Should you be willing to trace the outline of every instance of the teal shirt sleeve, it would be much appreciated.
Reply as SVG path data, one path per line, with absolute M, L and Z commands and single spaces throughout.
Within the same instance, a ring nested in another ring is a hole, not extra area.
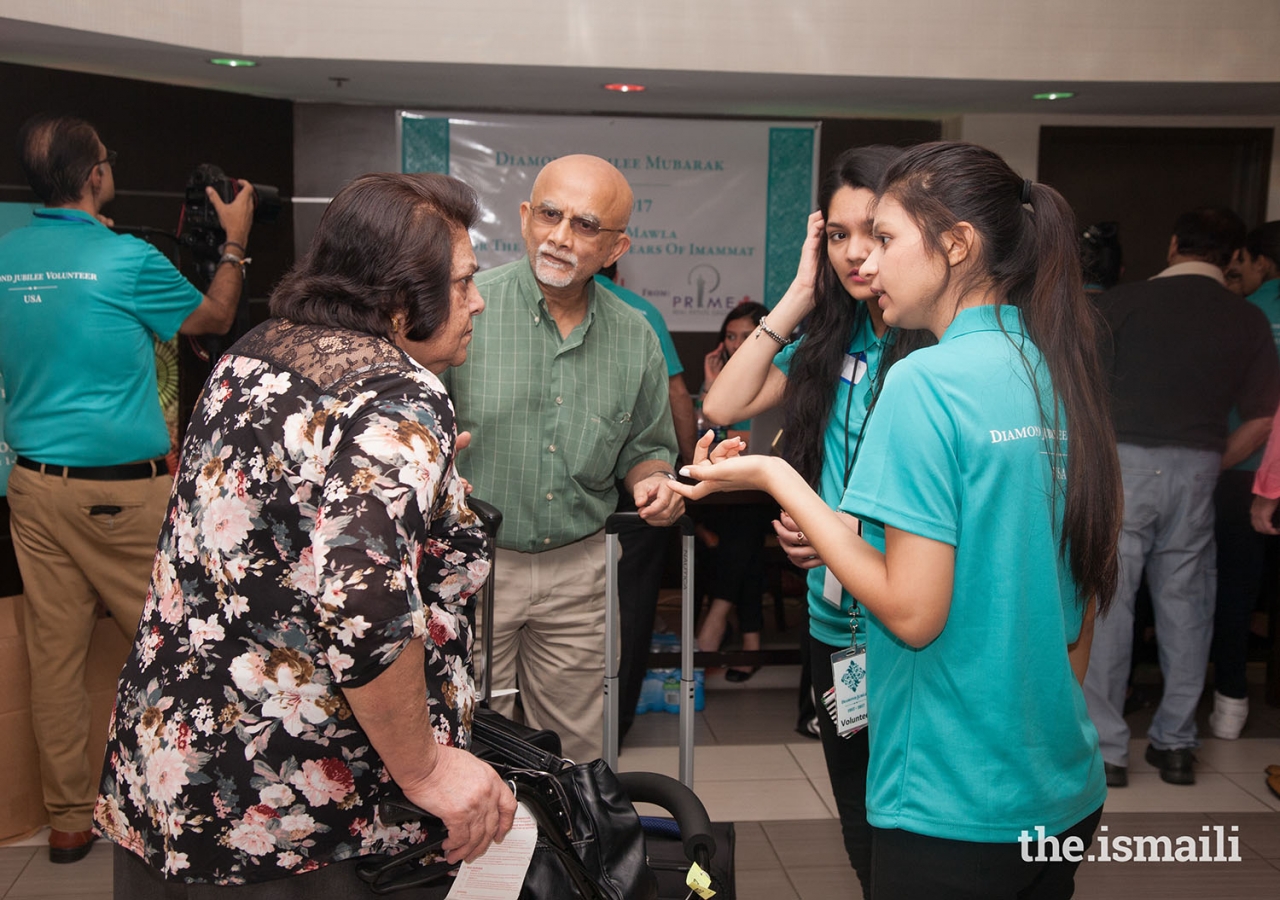
M 795 341 L 781 349 L 774 357 L 772 364 L 786 375 L 790 375 L 790 368 L 795 355 L 803 338 L 799 341 Z
M 864 440 L 840 509 L 864 519 L 954 546 L 958 541 L 961 481 L 956 432 L 941 385 L 932 383 L 909 358 L 895 366 L 887 376 L 881 398 L 866 423 Z
M 127 240 L 141 246 L 133 248 L 140 257 L 133 299 L 133 312 L 142 324 L 162 340 L 168 340 L 176 334 L 183 322 L 203 300 L 203 294 L 177 271 L 171 262 L 150 244 L 128 236 Z
M 615 283 L 602 275 L 595 275 L 594 281 L 643 316 L 657 336 L 662 354 L 666 364 L 668 379 L 683 373 L 683 366 L 668 328 L 662 315 L 656 307 L 640 295 Z
M 653 328 L 658 338 L 661 351 L 666 364 L 667 372 L 669 378 L 682 374 L 684 370 L 677 351 L 670 333 L 661 316 L 655 309 L 653 314 L 645 313 L 646 319 Z
M 668 378 L 662 376 L 661 356 L 656 336 L 646 334 L 649 351 L 649 362 L 642 377 L 642 382 L 631 417 L 631 429 L 626 443 L 618 457 L 615 473 L 616 479 L 623 480 L 631 468 L 642 462 L 659 459 L 673 465 L 676 459 L 677 446 L 674 426 L 670 411 Z

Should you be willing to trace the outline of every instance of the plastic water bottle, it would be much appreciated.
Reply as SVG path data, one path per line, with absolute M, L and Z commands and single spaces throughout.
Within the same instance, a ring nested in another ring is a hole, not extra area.
M 664 681 L 664 700 L 665 710 L 669 713 L 679 713 L 681 685 L 679 669 L 671 669 Z
M 665 711 L 664 683 L 668 670 L 651 668 L 646 671 L 636 709 L 637 714 Z M 665 653 L 671 647 L 668 639 L 674 636 L 655 631 L 651 636 L 650 653 Z
M 665 709 L 663 678 L 654 670 L 648 670 L 643 681 L 636 711 L 639 714 L 662 711 Z
M 702 712 L 705 708 L 705 669 L 698 668 L 694 670 L 695 685 L 694 704 L 694 708 L 696 712 Z

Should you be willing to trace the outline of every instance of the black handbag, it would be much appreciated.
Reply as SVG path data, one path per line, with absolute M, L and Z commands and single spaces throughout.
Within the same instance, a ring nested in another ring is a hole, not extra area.
M 657 884 L 646 862 L 644 833 L 634 807 L 612 771 L 603 760 L 573 765 L 519 735 L 519 727 L 489 712 L 473 721 L 473 753 L 492 764 L 530 811 L 538 825 L 538 839 L 520 896 L 522 900 L 657 900 Z M 359 875 L 375 893 L 388 893 L 412 887 L 438 889 L 442 899 L 451 887 L 453 866 L 441 861 L 423 865 L 422 859 L 437 854 L 446 835 L 441 822 L 407 801 L 384 803 L 381 810 L 382 821 L 392 824 L 421 820 L 430 838 L 424 844 L 392 857 L 372 857 L 358 867 Z

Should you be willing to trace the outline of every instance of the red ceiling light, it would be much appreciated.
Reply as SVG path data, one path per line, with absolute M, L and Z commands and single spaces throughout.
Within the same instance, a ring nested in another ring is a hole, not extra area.
M 610 83 L 603 86 L 606 90 L 624 93 L 638 92 L 642 92 L 646 90 L 645 85 L 625 83 Z

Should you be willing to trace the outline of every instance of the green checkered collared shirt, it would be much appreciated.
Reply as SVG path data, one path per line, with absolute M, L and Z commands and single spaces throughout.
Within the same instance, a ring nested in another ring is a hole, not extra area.
M 459 429 L 472 431 L 472 445 L 458 456 L 459 470 L 472 483 L 475 496 L 496 505 L 504 514 L 497 544 L 508 549 L 535 553 L 565 545 L 598 531 L 617 504 L 616 482 L 637 464 L 651 460 L 675 461 L 676 439 L 670 413 L 666 367 L 656 335 L 641 316 L 594 282 L 587 283 L 591 296 L 586 318 L 563 340 L 547 308 L 527 258 L 479 274 L 475 279 L 487 306 L 477 319 L 466 363 L 442 375 L 455 405 Z

